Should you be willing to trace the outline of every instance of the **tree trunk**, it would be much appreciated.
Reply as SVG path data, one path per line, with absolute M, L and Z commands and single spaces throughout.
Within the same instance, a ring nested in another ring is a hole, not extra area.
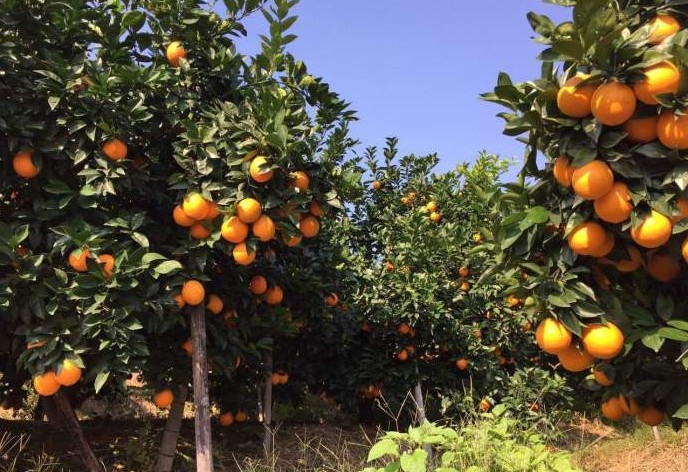
M 273 365 L 272 352 L 265 354 L 265 379 L 264 388 L 263 411 L 264 441 L 264 451 L 266 459 L 268 462 L 272 459 L 274 451 L 274 438 L 271 426 L 272 418 L 272 391 L 273 387 L 271 379 Z
M 155 472 L 171 472 L 173 467 L 174 460 L 183 417 L 184 407 L 188 393 L 188 389 L 186 385 L 180 385 L 170 410 L 165 426 L 157 461 L 155 467 Z
M 210 408 L 208 388 L 208 367 L 206 347 L 205 311 L 202 304 L 192 308 L 191 313 L 192 347 L 193 394 L 195 413 L 195 432 L 196 462 L 197 472 L 213 472 L 212 441 Z
M 64 428 L 72 438 L 76 446 L 82 462 L 87 472 L 103 472 L 104 468 L 96 457 L 88 443 L 74 411 L 69 401 L 64 392 L 59 391 L 52 396 L 62 424 L 57 427 L 63 426 Z
M 426 419 L 426 415 L 423 395 L 421 385 L 419 381 L 414 387 L 414 400 L 416 404 L 417 416 L 417 420 L 419 424 L 423 424 Z

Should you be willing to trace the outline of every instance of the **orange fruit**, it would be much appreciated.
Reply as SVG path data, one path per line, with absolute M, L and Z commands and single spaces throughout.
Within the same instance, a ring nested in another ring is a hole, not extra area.
M 107 254 L 103 254 L 98 256 L 98 261 L 102 266 L 102 270 L 104 275 L 108 278 L 112 277 L 114 269 L 115 262 L 115 258 L 111 255 Z
M 256 257 L 256 253 L 254 250 L 250 250 L 245 242 L 243 242 L 235 245 L 232 252 L 233 257 L 236 263 L 240 265 L 245 266 L 250 265 L 254 261 Z
M 268 288 L 268 284 L 266 278 L 260 275 L 256 275 L 251 278 L 249 285 L 249 290 L 255 295 L 261 295 L 266 292 Z
M 381 188 L 381 182 L 379 181 L 374 181 L 372 185 L 373 189 L 378 190 Z
M 568 243 L 572 251 L 580 255 L 589 255 L 598 254 L 602 252 L 608 242 L 608 234 L 604 228 L 598 223 L 593 221 L 588 221 L 582 223 L 574 228 L 568 235 Z
M 173 211 L 173 219 L 177 225 L 184 227 L 191 227 L 196 223 L 196 219 L 190 217 L 185 213 L 180 205 L 177 205 Z
M 79 272 L 85 272 L 88 270 L 87 261 L 91 252 L 86 248 L 81 248 L 83 249 L 78 249 L 71 252 L 68 258 L 68 262 L 71 267 L 75 270 Z
M 397 330 L 400 335 L 406 335 L 410 333 L 411 327 L 405 322 L 403 322 L 398 325 Z
M 458 370 L 465 371 L 469 366 L 469 362 L 466 358 L 461 358 L 456 360 L 455 364 Z
M 62 364 L 56 376 L 56 379 L 59 384 L 63 386 L 71 386 L 77 383 L 81 379 L 82 375 L 82 369 L 79 367 L 72 361 L 65 359 Z
M 460 277 L 466 278 L 467 277 L 470 275 L 470 269 L 466 266 L 462 266 L 461 268 L 460 266 L 459 273 Z
M 460 290 L 464 292 L 468 292 L 470 289 L 470 284 L 467 282 L 462 282 L 459 288 Z
M 409 354 L 407 350 L 405 349 L 401 349 L 398 354 L 397 357 L 399 361 L 404 362 L 408 360 L 409 356 Z
M 319 220 L 315 217 L 311 216 L 305 216 L 300 220 L 299 225 L 299 229 L 305 238 L 309 238 L 316 237 L 320 230 L 320 224 Z
M 614 384 L 613 380 L 610 379 L 603 371 L 598 368 L 595 368 L 594 373 L 593 371 L 594 378 L 597 383 L 602 386 L 610 386 Z
M 623 182 L 615 182 L 609 192 L 594 201 L 594 206 L 595 212 L 599 218 L 608 223 L 621 223 L 629 218 L 633 208 L 627 184 Z
M 267 289 L 265 293 L 265 298 L 266 302 L 270 305 L 276 305 L 282 302 L 283 298 L 283 289 L 279 285 L 275 285 Z
M 60 384 L 57 380 L 55 373 L 50 369 L 41 375 L 34 376 L 33 381 L 33 385 L 35 390 L 39 395 L 44 396 L 51 396 L 55 394 L 60 388 Z
M 436 212 L 432 212 L 429 217 L 431 221 L 437 223 L 441 221 L 442 220 L 442 216 L 440 213 Z
M 252 198 L 245 198 L 238 203 L 236 209 L 237 215 L 240 220 L 244 223 L 253 223 L 258 220 L 261 215 L 262 211 L 260 202 Z
M 236 413 L 235 417 L 235 421 L 238 423 L 242 423 L 246 421 L 247 421 L 248 417 L 245 411 L 240 410 Z
M 193 352 L 193 344 L 191 338 L 189 338 L 181 346 L 188 356 L 191 357 Z
M 634 114 L 637 104 L 635 93 L 632 88 L 617 81 L 612 81 L 598 87 L 595 92 L 592 99 L 592 113 L 597 120 L 601 123 L 608 126 L 617 126 L 622 124 L 629 120 Z
M 578 86 L 583 80 L 587 79 L 587 75 L 581 74 L 568 79 L 559 90 L 557 96 L 557 105 L 560 111 L 565 115 L 574 118 L 582 118 L 591 114 L 591 107 L 594 94 L 598 86 L 589 84 Z
M 625 415 L 631 415 L 632 413 L 631 409 L 631 405 L 629 401 L 623 394 L 619 394 L 616 398 L 617 398 L 618 404 L 621 409 Z
M 310 204 L 309 207 L 309 212 L 314 216 L 319 218 L 323 217 L 325 213 L 321 206 L 319 205 L 317 201 L 313 200 Z
M 234 417 L 233 413 L 229 412 L 227 412 L 220 415 L 219 420 L 220 425 L 224 427 L 228 427 L 232 425 L 234 422 Z
M 325 301 L 327 305 L 332 307 L 337 305 L 339 301 L 337 294 L 333 293 L 331 293 L 326 296 Z
M 607 290 L 611 287 L 611 282 L 599 264 L 593 264 L 591 272 L 593 277 L 596 282 L 602 289 Z
M 618 397 L 612 397 L 602 403 L 601 408 L 602 414 L 607 418 L 612 421 L 618 421 L 622 419 L 625 415 L 625 414 L 619 401 Z
M 679 214 L 672 216 L 672 222 L 676 223 L 685 219 L 688 218 L 688 199 L 684 197 L 678 197 L 676 200 L 676 207 Z
M 485 399 L 482 399 L 479 406 L 479 410 L 484 413 L 490 410 L 492 406 L 491 402 L 487 399 L 483 398 Z
M 172 405 L 174 398 L 173 392 L 169 389 L 163 389 L 155 394 L 153 397 L 153 401 L 156 406 L 161 409 L 168 409 Z
M 594 360 L 592 356 L 585 351 L 585 349 L 579 349 L 577 345 L 572 344 L 561 351 L 559 351 L 557 355 L 560 363 L 565 369 L 571 372 L 580 372 L 586 370 L 593 364 Z
M 671 237 L 673 229 L 671 221 L 665 216 L 653 210 L 650 215 L 645 218 L 638 226 L 631 228 L 631 237 L 640 246 L 651 249 L 659 247 L 665 244 Z
M 273 176 L 273 170 L 269 168 L 269 164 L 265 156 L 258 156 L 252 160 L 249 169 L 250 176 L 254 179 L 253 180 L 259 183 L 265 183 L 271 180 Z
M 574 192 L 583 199 L 588 200 L 595 200 L 607 194 L 611 189 L 614 183 L 614 176 L 610 167 L 604 162 L 598 160 L 594 160 L 573 171 L 572 177 L 572 184 Z
M 433 213 L 437 212 L 439 208 L 438 204 L 434 201 L 431 201 L 426 204 L 425 209 L 428 213 Z
M 103 154 L 111 160 L 114 161 L 119 161 L 127 157 L 128 148 L 126 144 L 121 140 L 117 138 L 113 138 L 104 142 L 102 149 Z
M 271 375 L 271 381 L 272 385 L 279 385 L 280 383 L 281 377 L 279 373 L 275 372 L 274 371 Z
M 183 45 L 180 41 L 174 41 L 168 45 L 166 49 L 166 56 L 170 64 L 174 67 L 179 67 L 181 59 L 186 57 L 186 52 Z
M 683 242 L 681 248 L 681 252 L 684 260 L 688 263 L 688 236 Z
M 214 294 L 209 294 L 207 303 L 206 307 L 209 311 L 215 315 L 219 314 L 223 311 L 224 304 L 222 300 L 218 295 Z
M 615 325 L 611 323 L 603 324 L 599 323 L 589 325 L 584 329 L 581 338 L 584 347 L 587 352 L 595 358 L 607 360 L 615 358 L 623 351 L 624 345 L 624 336 L 620 329 Z
M 183 284 L 181 292 L 182 297 L 185 303 L 189 305 L 194 306 L 201 304 L 205 298 L 205 290 L 203 285 L 201 282 L 194 280 L 188 280 Z
M 644 423 L 649 426 L 656 426 L 660 425 L 663 421 L 666 414 L 652 405 L 647 405 L 649 406 L 639 408 L 639 409 L 636 415 L 638 419 Z
M 205 223 L 197 222 L 189 228 L 189 233 L 191 237 L 198 240 L 202 240 L 206 239 L 210 237 L 212 233 L 210 229 L 209 230 Z
M 679 262 L 669 255 L 661 253 L 663 254 L 653 254 L 649 259 L 647 265 L 647 271 L 653 278 L 661 282 L 667 283 L 672 281 L 680 275 L 681 271 L 681 267 Z
M 207 214 L 205 218 L 205 220 L 210 221 L 214 220 L 216 218 L 220 215 L 220 212 L 219 207 L 217 203 L 213 201 L 209 201 L 209 209 Z
M 39 174 L 40 170 L 34 163 L 32 157 L 32 151 L 21 151 L 14 155 L 12 163 L 14 171 L 21 177 L 29 179 L 35 177 Z
M 634 246 L 628 246 L 627 248 L 630 258 L 628 259 L 621 260 L 616 263 L 616 267 L 618 271 L 626 273 L 633 272 L 640 268 L 642 264 L 642 256 L 639 250 Z
M 553 318 L 545 318 L 538 326 L 536 332 L 536 340 L 539 347 L 544 351 L 550 354 L 557 354 L 570 346 L 572 339 L 572 334 L 563 323 Z
M 284 242 L 288 247 L 294 247 L 298 245 L 302 240 L 302 235 L 298 234 L 293 236 L 289 238 L 288 239 L 286 235 L 282 237 Z
M 185 197 L 182 204 L 182 209 L 187 216 L 196 220 L 204 220 L 207 216 L 210 210 L 210 204 L 203 196 L 198 193 L 189 193 Z
M 186 303 L 183 298 L 180 292 L 179 294 L 174 295 L 173 299 L 174 299 L 176 305 L 179 309 L 183 309 L 185 307 Z
M 290 183 L 293 188 L 298 188 L 300 192 L 306 192 L 308 189 L 310 183 L 310 179 L 307 173 L 303 171 L 296 171 L 291 174 L 291 179 Z
M 638 100 L 646 104 L 653 105 L 659 104 L 655 96 L 664 94 L 677 93 L 680 85 L 681 75 L 676 65 L 668 61 L 664 61 L 649 67 L 644 71 L 645 77 L 644 79 L 634 84 L 633 88 Z
M 248 225 L 243 222 L 236 216 L 232 216 L 224 221 L 221 227 L 221 236 L 227 241 L 234 243 L 241 243 L 247 238 L 249 230 Z
M 624 124 L 624 129 L 627 134 L 627 139 L 633 143 L 648 143 L 658 138 L 658 129 L 659 115 L 654 115 L 652 116 L 631 119 Z
M 565 156 L 560 156 L 554 161 L 553 168 L 553 173 L 554 177 L 558 184 L 566 188 L 571 187 L 572 183 L 573 173 L 577 168 L 570 166 L 570 159 Z
M 683 114 L 679 115 L 675 114 L 673 110 L 666 110 L 660 114 L 657 127 L 658 137 L 661 143 L 668 148 L 673 149 L 684 150 L 688 149 L 688 115 Z
M 276 229 L 275 225 L 272 219 L 268 216 L 263 214 L 252 224 L 252 231 L 255 236 L 262 242 L 267 242 L 275 238 Z
M 679 21 L 674 17 L 667 15 L 658 15 L 650 21 L 651 31 L 648 41 L 651 44 L 656 45 L 661 43 L 669 37 L 677 33 L 681 28 Z
M 279 383 L 282 385 L 288 383 L 289 378 L 289 374 L 285 372 L 281 371 L 279 373 L 278 371 L 279 377 Z

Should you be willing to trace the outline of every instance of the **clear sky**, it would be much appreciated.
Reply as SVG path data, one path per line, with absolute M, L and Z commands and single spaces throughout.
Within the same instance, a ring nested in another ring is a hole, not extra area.
M 471 161 L 482 148 L 507 158 L 522 158 L 523 146 L 513 138 L 501 135 L 502 121 L 494 115 L 502 109 L 479 99 L 479 94 L 491 90 L 500 71 L 508 72 L 517 81 L 539 77 L 540 65 L 536 58 L 542 46 L 535 43 L 526 15 L 530 11 L 548 15 L 558 22 L 570 19 L 571 10 L 535 0 L 302 0 L 292 12 L 300 17 L 291 31 L 299 37 L 289 48 L 296 57 L 303 60 L 314 75 L 321 76 L 357 110 L 359 119 L 351 132 L 364 146 L 384 144 L 385 136 L 399 136 L 401 152 L 422 154 L 438 151 L 441 161 L 439 170 L 449 170 L 458 163 Z M 239 43 L 241 53 L 253 53 L 257 47 L 256 33 L 265 32 L 263 15 L 256 15 L 246 22 L 250 38 Z

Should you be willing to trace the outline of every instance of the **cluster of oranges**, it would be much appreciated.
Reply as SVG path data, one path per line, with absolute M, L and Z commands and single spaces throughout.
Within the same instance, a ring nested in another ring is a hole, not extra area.
M 287 383 L 289 379 L 289 374 L 282 370 L 278 370 L 280 371 L 273 372 L 271 376 L 271 383 L 274 385 L 283 385 Z
M 411 356 L 415 354 L 416 350 L 415 346 L 409 344 L 399 350 L 397 354 L 397 359 L 401 362 L 406 362 Z M 411 338 L 415 337 L 415 329 L 406 322 L 401 322 L 397 327 L 397 333 L 401 336 Z
M 39 395 L 46 396 L 51 396 L 58 392 L 61 387 L 67 387 L 75 384 L 82 378 L 82 369 L 74 362 L 66 358 L 59 368 L 57 373 L 52 370 L 48 370 L 41 374 L 33 377 L 33 385 L 35 390 Z
M 364 385 L 359 388 L 359 391 L 362 397 L 371 400 L 376 398 L 380 398 L 382 395 L 382 390 L 381 386 L 377 385 L 370 384 L 368 385 Z
M 460 282 L 459 289 L 463 292 L 468 292 L 471 287 L 470 282 L 467 280 L 471 273 L 468 266 L 463 266 L 458 269 L 458 274 L 460 278 Z
M 248 420 L 248 416 L 246 412 L 242 410 L 238 410 L 236 413 L 228 412 L 223 413 L 219 417 L 219 422 L 221 426 L 226 427 L 230 426 L 236 422 L 238 424 L 246 422 Z
M 442 218 L 442 214 L 439 212 L 439 208 L 438 204 L 434 201 L 429 201 L 424 208 L 425 212 L 429 213 L 429 218 L 432 222 L 437 223 L 441 222 Z
M 89 248 L 80 248 L 82 249 L 77 249 L 71 252 L 68 257 L 68 265 L 74 270 L 78 272 L 88 272 L 88 266 L 87 262 L 91 255 Z M 97 260 L 101 267 L 103 275 L 108 278 L 112 277 L 115 267 L 115 259 L 113 255 L 109 254 L 101 254 L 97 256 Z

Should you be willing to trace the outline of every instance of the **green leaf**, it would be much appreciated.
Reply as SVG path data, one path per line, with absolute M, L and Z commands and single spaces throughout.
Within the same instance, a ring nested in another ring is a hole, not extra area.
M 688 420 L 688 403 L 680 407 L 672 416 L 674 418 Z
M 181 270 L 183 267 L 181 263 L 177 261 L 173 260 L 168 260 L 155 267 L 155 272 L 162 275 L 165 275 Z
M 549 221 L 550 217 L 550 213 L 546 208 L 541 206 L 537 206 L 530 209 L 530 210 L 527 214 L 526 219 L 536 224 L 543 224 Z
M 424 449 L 417 449 L 411 454 L 403 454 L 400 459 L 401 468 L 405 472 L 426 472 L 426 466 L 428 454 Z
M 97 394 L 107 381 L 109 377 L 110 373 L 109 371 L 102 371 L 97 374 L 97 375 L 94 382 L 95 394 L 96 392 Z
M 389 455 L 395 457 L 399 457 L 399 447 L 397 443 L 391 439 L 385 438 L 378 442 L 373 446 L 369 452 L 367 460 L 369 462 L 376 460 L 384 456 Z

